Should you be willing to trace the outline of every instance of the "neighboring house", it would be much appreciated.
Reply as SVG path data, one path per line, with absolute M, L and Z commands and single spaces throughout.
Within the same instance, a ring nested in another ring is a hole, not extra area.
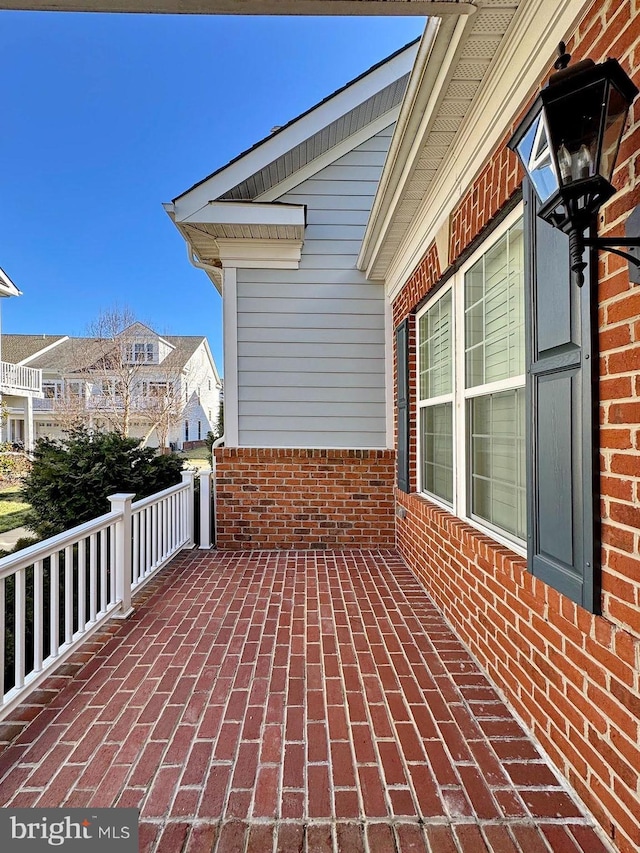
M 17 353 L 30 351 L 19 361 L 42 372 L 42 398 L 33 404 L 34 437 L 45 436 L 59 438 L 74 424 L 82 421 L 90 427 L 121 430 L 134 437 L 143 439 L 148 446 L 181 448 L 187 443 L 204 440 L 216 424 L 221 388 L 221 382 L 206 338 L 198 336 L 161 336 L 142 324 L 135 323 L 113 339 L 11 335 L 5 337 L 6 346 Z
M 407 47 L 165 206 L 188 244 L 192 261 L 208 272 L 224 297 L 226 446 L 217 451 L 219 548 L 396 546 L 486 671 L 622 852 L 639 850 L 640 691 L 640 385 L 640 304 L 626 262 L 610 253 L 592 254 L 584 288 L 570 280 L 568 240 L 536 216 L 537 203 L 506 143 L 553 67 L 558 42 L 565 41 L 574 61 L 612 57 L 640 84 L 640 9 L 629 0 L 479 0 L 474 15 L 430 20 L 419 48 Z M 618 192 L 601 210 L 599 232 L 621 234 L 640 197 L 640 106 L 637 100 L 624 136 L 614 180 Z
M 34 441 L 33 426 L 33 400 L 42 396 L 42 379 L 40 371 L 23 365 L 21 360 L 23 355 L 15 352 L 10 341 L 0 338 L 0 348 L 2 359 L 0 363 L 0 392 L 2 399 L 2 419 L 0 423 L 0 439 L 31 449 Z M 21 292 L 0 268 L 0 297 L 20 296 Z

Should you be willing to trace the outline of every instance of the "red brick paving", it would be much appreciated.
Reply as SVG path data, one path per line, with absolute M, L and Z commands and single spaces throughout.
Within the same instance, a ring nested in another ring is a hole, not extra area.
M 139 807 L 141 851 L 164 853 L 388 853 L 604 853 L 608 849 L 441 617 L 401 559 L 392 552 L 188 552 L 178 557 L 141 597 L 130 620 L 113 625 L 72 663 L 48 681 L 33 702 L 2 727 L 6 744 L 0 759 L 0 805 Z M 37 716 L 36 704 L 48 702 Z

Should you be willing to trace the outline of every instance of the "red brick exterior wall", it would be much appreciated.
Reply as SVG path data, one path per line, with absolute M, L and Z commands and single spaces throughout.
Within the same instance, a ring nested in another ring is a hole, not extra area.
M 395 452 L 390 450 L 366 450 L 219 448 L 215 451 L 216 469 L 217 529 L 216 544 L 218 548 L 235 550 L 267 549 L 393 548 L 395 543 L 394 493 L 395 475 Z
M 457 518 L 416 495 L 396 494 L 408 513 L 398 522 L 398 547 L 450 621 L 622 852 L 637 853 L 640 845 L 640 287 L 630 285 L 626 263 L 612 254 L 601 253 L 599 271 L 601 382 L 602 616 L 593 616 L 529 574 L 524 560 Z M 640 5 L 634 0 L 598 0 L 567 45 L 575 61 L 590 55 L 597 62 L 614 55 L 640 86 Z M 514 156 L 504 150 L 511 128 L 499 148 L 451 215 L 451 256 L 454 260 L 492 219 L 517 188 L 521 178 Z M 600 233 L 623 235 L 625 218 L 640 201 L 640 99 L 636 100 L 613 180 L 620 191 L 602 211 Z M 440 275 L 433 246 L 394 302 L 394 325 L 399 324 L 437 283 Z M 415 381 L 415 333 L 411 337 L 411 373 Z M 415 477 L 415 435 L 410 457 Z M 415 433 L 415 399 L 410 402 Z

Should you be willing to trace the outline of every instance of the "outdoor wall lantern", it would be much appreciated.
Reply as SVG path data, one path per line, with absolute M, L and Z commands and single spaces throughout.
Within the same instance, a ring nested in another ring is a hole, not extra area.
M 562 42 L 558 50 L 559 56 L 554 65 L 556 69 L 515 131 L 507 146 L 519 156 L 541 204 L 537 215 L 569 236 L 570 262 L 578 284 L 583 285 L 584 251 L 586 245 L 618 253 L 640 269 L 640 230 L 637 216 L 630 217 L 634 224 L 631 235 L 627 226 L 627 238 L 601 238 L 585 236 L 585 231 L 596 225 L 598 209 L 616 192 L 611 180 L 627 115 L 638 89 L 614 58 L 598 65 L 588 58 L 568 68 L 570 56 Z M 634 248 L 638 254 L 621 251 L 618 247 Z

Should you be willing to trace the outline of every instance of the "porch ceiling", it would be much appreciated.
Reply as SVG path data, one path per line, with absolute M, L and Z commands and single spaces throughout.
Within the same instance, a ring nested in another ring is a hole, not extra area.
M 452 18 L 443 19 L 431 51 L 426 44 L 421 47 L 400 113 L 396 133 L 374 205 L 359 265 L 367 271 L 368 277 L 377 280 L 385 279 L 389 267 L 413 223 L 442 166 L 446 162 L 457 134 L 465 122 L 477 94 L 505 40 L 522 0 L 478 0 L 478 10 L 473 16 L 456 21 Z
M 398 556 L 391 552 L 251 552 L 240 554 L 195 551 L 178 556 L 135 602 L 135 613 L 126 621 L 112 624 L 43 685 L 40 693 L 0 728 L 0 807 L 125 807 L 141 809 L 140 849 L 148 852 L 258 850 L 306 851 L 365 850 L 425 853 L 430 850 L 545 851 L 607 852 L 588 818 L 577 806 Z
M 287 15 L 413 15 L 417 16 L 471 14 L 474 10 L 474 3 L 460 0 L 0 0 L 0 9 L 14 9 L 56 11 L 86 11 L 145 13 L 200 14 Z

